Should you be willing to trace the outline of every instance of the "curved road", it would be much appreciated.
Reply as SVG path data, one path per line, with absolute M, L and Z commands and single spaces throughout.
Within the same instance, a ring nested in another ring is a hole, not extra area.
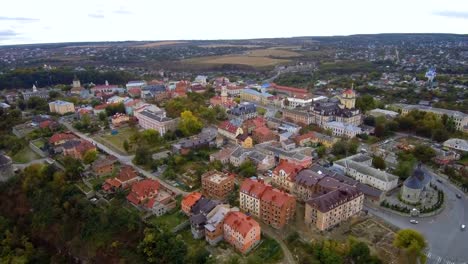
M 461 224 L 468 225 L 468 200 L 464 194 L 458 189 L 452 185 L 446 180 L 435 174 L 426 168 L 423 169 L 433 177 L 433 182 L 445 192 L 445 209 L 439 214 L 433 217 L 419 218 L 415 218 L 420 222 L 417 224 L 412 224 L 408 221 L 413 218 L 398 215 L 385 211 L 370 207 L 366 208 L 371 213 L 400 228 L 409 228 L 417 230 L 425 236 L 429 246 L 427 255 L 428 259 L 427 263 L 468 263 L 468 230 L 461 231 Z M 461 199 L 456 198 L 457 193 L 463 196 Z M 443 183 L 436 182 L 436 179 L 441 179 Z

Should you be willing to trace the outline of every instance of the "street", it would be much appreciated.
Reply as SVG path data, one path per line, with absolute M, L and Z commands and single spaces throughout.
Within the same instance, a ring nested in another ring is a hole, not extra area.
M 461 231 L 460 225 L 468 223 L 468 201 L 464 194 L 445 180 L 441 183 L 436 182 L 436 179 L 442 179 L 424 167 L 425 172 L 433 176 L 433 182 L 445 192 L 445 209 L 438 215 L 432 217 L 420 218 L 416 218 L 420 222 L 417 224 L 412 224 L 408 221 L 414 218 L 402 216 L 370 207 L 366 207 L 371 214 L 375 215 L 400 228 L 409 228 L 417 230 L 423 234 L 427 240 L 428 244 L 428 251 L 427 253 L 428 259 L 427 263 L 468 263 L 468 231 Z M 461 199 L 455 198 L 457 193 L 462 195 Z

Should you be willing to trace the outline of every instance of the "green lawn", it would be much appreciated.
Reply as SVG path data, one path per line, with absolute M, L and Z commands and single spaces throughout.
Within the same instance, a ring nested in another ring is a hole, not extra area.
M 24 148 L 19 151 L 19 152 L 12 156 L 12 160 L 16 163 L 27 163 L 37 159 L 42 158 L 34 152 L 28 147 L 30 146 L 25 146 Z
M 148 219 L 148 222 L 155 226 L 165 226 L 170 230 L 171 230 L 178 225 L 187 220 L 188 220 L 188 217 L 186 216 L 181 212 L 177 210 L 176 211 L 163 215 L 159 217 L 153 216 L 152 217 Z
M 79 186 L 80 189 L 87 193 L 88 192 L 92 190 L 86 185 L 82 182 L 81 181 L 75 184 L 78 186 Z
M 37 140 L 32 143 L 38 148 L 41 149 L 43 148 L 45 144 L 44 140 L 40 139 L 42 140 Z
M 262 262 L 269 263 L 275 263 L 283 259 L 283 254 L 282 250 L 280 246 L 274 239 L 267 237 L 263 236 L 262 243 L 255 249 L 251 252 L 247 258 L 252 262 L 256 262 L 257 260 L 261 260 Z
M 115 135 L 110 134 L 110 132 L 105 134 L 101 136 L 100 137 L 109 143 L 114 147 L 120 151 L 124 153 L 126 153 L 126 152 L 123 147 L 123 143 L 126 139 L 128 141 L 130 137 L 137 130 L 134 128 L 128 127 L 118 128 L 118 133 Z

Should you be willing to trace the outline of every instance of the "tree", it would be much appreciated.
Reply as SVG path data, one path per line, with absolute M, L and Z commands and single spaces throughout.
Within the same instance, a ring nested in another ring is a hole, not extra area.
M 137 165 L 144 165 L 149 164 L 152 158 L 151 157 L 151 153 L 150 153 L 148 148 L 144 146 L 140 146 L 136 149 L 135 156 L 133 162 Z
M 432 140 L 439 142 L 442 142 L 447 140 L 450 136 L 446 129 L 437 129 L 432 131 Z
M 66 156 L 63 160 L 63 165 L 65 169 L 65 173 L 68 179 L 71 180 L 75 180 L 79 178 L 84 169 L 83 165 L 80 160 L 74 158 L 70 156 Z
M 367 264 L 370 257 L 370 250 L 366 243 L 362 242 L 359 242 L 352 244 L 349 254 L 349 255 L 354 262 L 354 263 L 359 264 Z
M 318 157 L 321 158 L 326 154 L 326 147 L 322 145 L 321 145 L 319 146 L 318 146 L 316 150 L 317 152 Z
M 112 116 L 116 114 L 117 113 L 125 113 L 125 107 L 123 103 L 120 103 L 116 104 L 111 104 L 106 107 L 105 111 L 107 115 L 108 116 Z
M 356 108 L 357 108 L 364 112 L 374 109 L 376 105 L 376 103 L 374 100 L 373 96 L 369 95 L 370 94 L 366 94 L 362 96 L 361 96 L 356 99 Z
M 124 140 L 123 145 L 124 150 L 127 152 L 129 152 L 130 147 L 129 144 L 128 140 Z
M 409 229 L 403 229 L 398 231 L 394 239 L 393 244 L 396 247 L 405 251 L 406 254 L 411 263 L 417 263 L 418 260 L 424 263 L 425 261 L 425 254 L 424 256 L 423 251 L 427 246 L 424 236 L 415 230 Z
M 381 156 L 374 156 L 372 160 L 372 165 L 373 167 L 378 169 L 385 170 L 386 166 L 385 161 Z
M 183 136 L 188 136 L 196 134 L 200 132 L 203 127 L 202 123 L 197 117 L 193 115 L 191 111 L 185 110 L 187 111 L 182 112 L 180 118 L 181 116 L 178 127 L 180 131 L 185 135 Z
M 376 124 L 374 131 L 374 135 L 379 138 L 383 138 L 385 135 L 385 126 L 382 124 L 378 124 L 377 126 Z
M 366 125 L 371 126 L 375 126 L 376 120 L 375 122 L 375 117 L 373 116 L 368 116 L 364 118 L 363 123 Z
M 103 122 L 106 122 L 107 120 L 107 114 L 104 112 L 100 112 L 98 115 L 99 120 Z
M 266 113 L 267 112 L 265 108 L 257 107 L 257 111 L 258 115 L 264 116 Z
M 182 264 L 187 253 L 187 247 L 183 241 L 178 236 L 174 236 L 172 233 L 160 228 L 153 228 L 149 229 L 147 228 L 144 232 L 144 236 L 143 240 L 139 243 L 138 249 L 145 257 L 148 263 L 178 263 Z
M 431 146 L 422 145 L 418 145 L 414 148 L 413 153 L 413 154 L 416 158 L 417 159 L 422 162 L 427 162 L 431 161 L 432 158 L 436 156 L 435 150 L 430 147 Z
M 238 169 L 238 171 L 239 175 L 246 178 L 249 177 L 255 176 L 257 171 L 255 164 L 253 164 L 253 162 L 249 160 L 247 160 L 241 164 Z
M 90 164 L 96 160 L 97 158 L 97 154 L 98 154 L 96 150 L 89 150 L 84 154 L 83 158 L 83 162 L 86 164 Z

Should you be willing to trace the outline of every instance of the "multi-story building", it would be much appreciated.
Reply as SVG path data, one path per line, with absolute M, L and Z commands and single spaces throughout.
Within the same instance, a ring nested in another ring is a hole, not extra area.
M 359 134 L 363 134 L 363 130 L 359 127 L 351 124 L 347 124 L 342 122 L 337 121 L 333 121 L 331 122 L 326 123 L 322 126 L 326 129 L 330 129 L 331 130 L 333 135 L 336 136 L 341 136 L 349 138 L 352 138 Z
M 246 88 L 241 90 L 240 94 L 240 98 L 242 101 L 253 102 L 263 105 L 268 105 L 273 100 L 274 96 L 262 90 L 260 92 L 254 89 Z
M 96 152 L 96 148 L 92 143 L 85 140 L 69 140 L 62 145 L 63 149 L 63 155 L 66 156 L 70 156 L 76 159 L 83 159 L 84 156 L 86 152 L 94 150 Z
M 302 170 L 302 166 L 296 165 L 298 164 L 291 163 L 283 159 L 278 165 L 272 172 L 272 184 L 283 190 L 286 190 L 291 193 L 294 191 L 295 181 L 296 175 Z
M 60 101 L 62 100 L 56 100 L 58 101 L 50 102 L 49 104 L 49 108 L 51 113 L 57 113 L 62 115 L 68 113 L 74 112 L 75 111 L 74 104 L 70 102 Z
M 464 131 L 468 131 L 468 115 L 462 112 L 453 110 L 449 110 L 440 108 L 434 108 L 429 106 L 419 105 L 397 104 L 394 105 L 402 110 L 400 114 L 405 115 L 414 110 L 425 112 L 429 112 L 434 114 L 440 118 L 444 115 L 447 115 L 448 117 L 452 117 L 455 124 L 457 130 Z
M 162 137 L 167 131 L 174 131 L 177 127 L 178 119 L 173 119 L 166 116 L 166 112 L 164 110 L 153 107 L 153 109 L 142 107 L 143 109 L 134 109 L 134 114 L 137 119 L 140 126 L 145 129 L 153 129 L 159 132 Z
M 198 192 L 193 192 L 184 197 L 181 203 L 181 210 L 187 215 L 191 215 L 191 211 L 193 206 L 197 203 L 200 198 L 201 200 L 202 194 Z
M 275 228 L 281 228 L 294 217 L 296 199 L 291 195 L 277 189 L 271 188 L 273 187 L 264 183 L 265 182 L 251 179 L 246 179 L 242 184 L 240 190 L 240 207 L 242 211 L 249 213 L 261 219 L 266 223 Z
M 205 235 L 205 225 L 207 222 L 207 215 L 215 208 L 220 204 L 220 202 L 202 197 L 197 202 L 192 208 L 190 217 L 191 231 L 194 238 L 197 239 L 203 238 Z
M 468 152 L 468 141 L 463 139 L 453 138 L 446 140 L 443 144 L 444 148 L 448 148 L 464 152 Z
M 355 161 L 349 158 L 345 158 L 334 163 L 334 167 L 335 166 L 341 169 L 349 176 L 364 184 L 369 185 L 385 192 L 393 189 L 397 187 L 399 178 L 396 176 L 379 169 L 374 168 L 370 165 Z
M 202 187 L 204 194 L 215 199 L 222 200 L 226 199 L 227 195 L 233 190 L 234 186 L 234 176 L 214 170 L 213 171 L 209 171 L 202 175 L 201 179 L 202 183 Z
M 144 179 L 144 180 L 137 182 L 132 185 L 131 191 L 127 196 L 127 200 L 135 205 L 139 205 L 146 202 L 151 199 L 156 197 L 158 193 L 160 185 L 161 184 L 157 181 L 152 179 Z
M 257 109 L 255 104 L 247 102 L 244 102 L 229 110 L 228 113 L 234 118 L 240 119 L 241 120 L 245 120 L 255 118 L 257 115 Z
M 364 194 L 356 189 L 355 187 L 343 187 L 333 191 L 319 195 L 307 201 L 305 211 L 305 223 L 311 227 L 314 226 L 320 230 L 326 230 L 348 219 L 362 210 L 364 198 Z
M 261 229 L 259 224 L 255 220 L 241 212 L 229 212 L 225 217 L 223 226 L 224 240 L 228 243 L 232 245 L 239 251 L 244 254 L 246 254 L 260 242 L 261 236 Z
M 238 135 L 243 134 L 243 132 L 242 128 L 233 124 L 229 121 L 225 121 L 218 125 L 218 134 L 230 140 L 235 141 Z
M 211 212 L 207 214 L 206 218 L 207 218 L 205 226 L 205 240 L 211 245 L 215 245 L 223 239 L 224 233 L 223 225 L 225 216 L 232 210 L 239 210 L 236 208 L 230 208 L 230 206 L 226 204 L 220 204 L 215 207 Z

